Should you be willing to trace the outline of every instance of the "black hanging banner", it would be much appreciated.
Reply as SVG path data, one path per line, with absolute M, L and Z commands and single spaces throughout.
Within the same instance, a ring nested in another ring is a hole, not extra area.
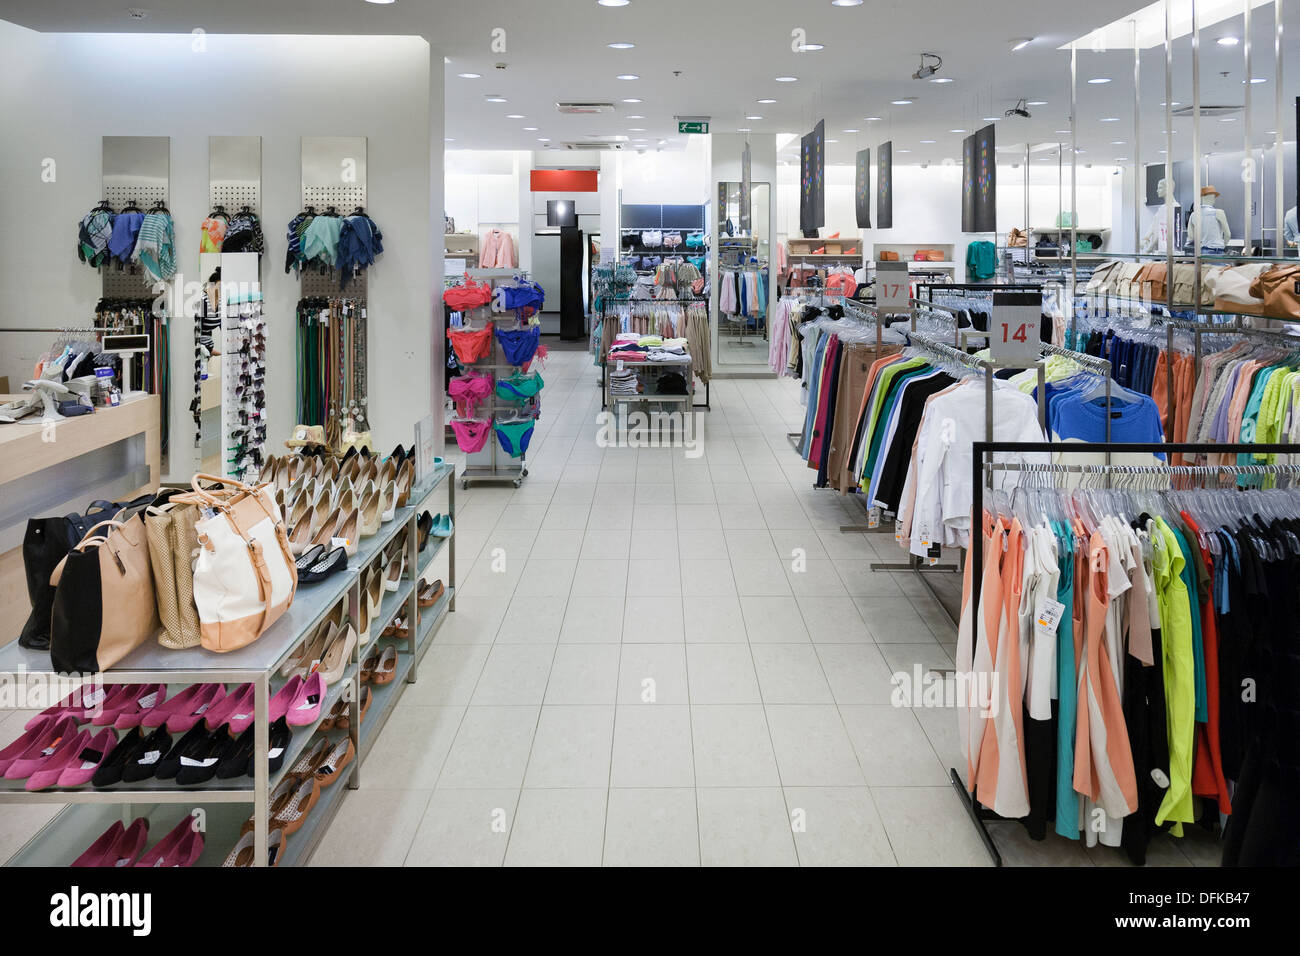
M 856 156 L 855 196 L 856 223 L 858 228 L 871 228 L 870 212 L 871 202 L 871 152 L 869 148 L 858 152 Z
M 975 224 L 975 182 L 976 178 L 975 159 L 975 134 L 964 137 L 963 143 L 962 164 L 962 191 L 961 232 L 967 233 L 976 231 Z
M 878 149 L 877 188 L 877 229 L 892 229 L 892 140 L 882 144 Z
M 991 124 L 974 133 L 975 188 L 974 193 L 974 231 L 982 233 L 995 233 L 997 229 L 996 222 L 996 162 L 995 127 Z
M 814 128 L 812 132 L 801 138 L 801 168 L 800 226 L 804 237 L 816 237 L 818 229 L 825 223 L 825 190 L 824 185 L 825 163 L 825 124 L 823 119 Z

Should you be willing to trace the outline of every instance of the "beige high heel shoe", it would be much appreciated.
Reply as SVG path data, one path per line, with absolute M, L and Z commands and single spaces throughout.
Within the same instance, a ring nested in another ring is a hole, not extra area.
M 355 483 L 360 485 L 364 485 L 372 481 L 377 481 L 379 472 L 379 467 L 375 459 L 371 458 L 366 460 L 365 464 L 361 468 Z
M 296 498 L 285 497 L 289 503 L 286 518 L 287 525 L 292 529 L 297 526 L 312 507 L 310 496 L 300 493 Z
M 408 459 L 400 467 L 396 481 L 398 495 L 397 500 L 397 508 L 403 508 L 407 506 L 415 475 L 414 463 Z
M 390 481 L 382 486 L 380 507 L 382 524 L 394 521 L 397 505 L 397 487 L 395 481 Z
M 388 458 L 379 468 L 376 480 L 381 486 L 396 480 L 398 468 L 398 463 L 392 458 Z
M 401 579 L 405 570 L 405 563 L 406 557 L 404 548 L 399 554 L 390 561 L 384 574 L 384 589 L 390 592 L 396 592 L 399 588 Z
M 380 494 L 378 488 L 374 486 L 372 482 L 368 487 L 368 491 L 361 500 L 359 532 L 362 538 L 373 536 L 380 530 L 381 525 Z
M 334 538 L 342 540 L 345 553 L 350 557 L 356 555 L 359 544 L 359 512 L 355 507 L 348 511 L 339 511 L 340 515 L 339 524 L 334 533 Z
M 324 546 L 327 550 L 331 550 L 331 540 L 334 536 L 341 523 L 342 515 L 335 509 L 329 513 L 316 528 L 311 538 L 309 545 L 311 547 L 318 545 Z
M 345 513 L 359 507 L 360 503 L 357 498 L 354 486 L 350 479 L 341 479 L 337 500 L 337 506 L 341 512 Z
M 366 605 L 371 626 L 374 627 L 379 620 L 383 597 L 385 592 L 384 581 L 384 568 L 373 568 L 366 590 L 362 595 L 362 600 Z
M 312 539 L 313 519 L 315 512 L 309 504 L 294 522 L 290 522 L 289 541 L 291 552 L 294 556 L 300 556 L 308 549 Z

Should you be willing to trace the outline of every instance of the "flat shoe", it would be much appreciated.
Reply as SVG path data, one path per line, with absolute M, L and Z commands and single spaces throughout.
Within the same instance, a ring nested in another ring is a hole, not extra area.
M 333 746 L 318 765 L 315 771 L 315 779 L 323 788 L 338 780 L 341 773 L 353 760 L 355 756 L 355 747 L 350 737 L 344 737 Z
M 425 584 L 420 590 L 417 600 L 418 606 L 424 608 L 434 606 L 441 598 L 445 592 L 445 587 L 440 579 L 430 584 Z
M 222 868 L 250 868 L 254 865 L 255 851 L 255 834 L 249 831 L 241 836 L 222 864 Z M 277 867 L 284 854 L 287 842 L 284 829 L 278 827 L 267 831 L 267 867 Z
M 377 666 L 371 676 L 371 684 L 384 685 L 392 682 L 396 675 L 397 652 L 394 646 L 388 645 L 384 649 Z
M 359 708 L 359 715 L 363 723 L 374 696 L 369 687 L 362 687 Z M 336 729 L 345 730 L 351 730 L 350 704 L 346 701 L 340 701 L 344 706 L 342 714 L 336 718 L 334 725 Z

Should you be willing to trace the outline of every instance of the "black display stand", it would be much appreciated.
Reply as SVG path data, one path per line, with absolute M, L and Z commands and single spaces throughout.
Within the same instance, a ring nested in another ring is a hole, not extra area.
M 586 335 L 584 318 L 585 314 L 583 298 L 584 235 L 581 229 L 574 227 L 565 227 L 560 229 L 560 338 L 567 341 L 584 339 Z

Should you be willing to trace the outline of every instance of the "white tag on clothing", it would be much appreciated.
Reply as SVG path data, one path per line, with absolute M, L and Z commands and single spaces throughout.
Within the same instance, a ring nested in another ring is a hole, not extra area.
M 881 520 L 881 511 L 879 507 L 873 507 L 868 512 L 868 527 L 872 529 L 879 527 Z
M 1035 614 L 1035 628 L 1038 635 L 1047 638 L 1055 638 L 1064 610 L 1064 604 L 1051 598 L 1045 598 L 1039 605 Z
M 1154 768 L 1151 772 L 1151 776 L 1156 785 L 1162 789 L 1166 789 L 1170 786 L 1170 781 L 1168 777 L 1163 771 L 1158 768 Z

